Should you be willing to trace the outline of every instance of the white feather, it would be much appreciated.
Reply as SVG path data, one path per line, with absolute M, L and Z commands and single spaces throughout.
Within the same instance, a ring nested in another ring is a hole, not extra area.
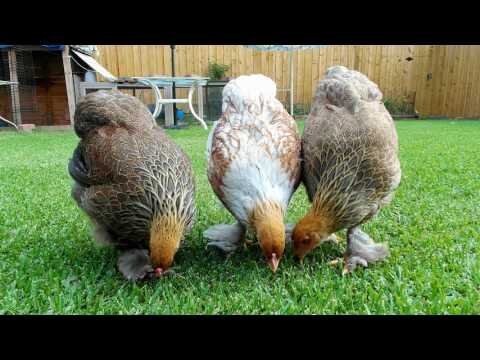
M 222 191 L 224 195 L 223 200 L 227 203 L 231 210 L 242 223 L 247 224 L 249 215 L 258 202 L 269 201 L 277 202 L 285 211 L 293 190 L 294 184 L 289 175 L 281 166 L 279 156 L 285 151 L 281 143 L 283 127 L 271 123 L 272 117 L 280 111 L 284 111 L 282 104 L 276 98 L 276 84 L 269 78 L 262 75 L 241 76 L 229 82 L 223 90 L 223 119 L 228 125 L 229 131 L 235 135 L 221 137 L 225 134 L 216 134 L 217 138 L 222 137 L 228 145 L 230 151 L 224 153 L 230 155 L 231 162 L 222 180 L 223 184 Z M 210 155 L 212 148 L 213 135 L 217 124 L 216 123 L 210 134 L 207 144 L 207 156 L 210 162 Z M 233 128 L 242 130 L 233 132 Z
M 279 160 L 268 156 L 255 142 L 245 138 L 246 146 L 242 146 L 235 159 L 231 164 L 223 179 L 224 186 L 222 188 L 224 194 L 224 201 L 230 205 L 231 209 L 242 222 L 248 222 L 248 216 L 254 208 L 259 202 L 272 201 L 279 204 L 286 209 L 292 191 L 293 185 L 285 171 L 281 168 Z
M 207 151 L 206 149 L 207 162 L 209 161 L 212 148 L 212 145 L 213 135 L 215 131 L 218 121 L 215 121 L 209 134 L 207 140 Z
M 224 88 L 222 94 L 223 98 L 222 107 L 222 111 L 225 112 L 230 104 L 234 106 L 236 112 L 240 114 L 245 112 L 246 108 L 249 104 L 259 105 L 266 100 L 275 100 L 276 92 L 276 84 L 269 78 L 260 74 L 253 75 L 248 75 L 241 76 L 229 82 Z

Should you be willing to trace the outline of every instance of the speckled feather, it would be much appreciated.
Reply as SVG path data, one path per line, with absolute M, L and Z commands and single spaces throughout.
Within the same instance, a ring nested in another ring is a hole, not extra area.
M 240 223 L 248 225 L 249 213 L 258 202 L 267 201 L 277 202 L 285 212 L 289 201 L 300 181 L 301 171 L 300 155 L 301 149 L 300 136 L 295 122 L 275 97 L 276 87 L 272 80 L 262 75 L 240 76 L 231 82 L 223 90 L 223 114 L 210 133 L 207 152 L 208 164 L 208 177 L 214 191 L 225 206 Z
M 98 224 L 106 228 L 114 244 L 121 248 L 148 248 L 151 224 L 155 216 L 173 214 L 185 224 L 185 232 L 189 231 L 193 224 L 195 213 L 194 195 L 195 189 L 192 166 L 189 159 L 177 145 L 167 137 L 163 130 L 154 124 L 152 117 L 148 110 L 138 99 L 119 92 L 96 92 L 86 96 L 77 108 L 75 116 L 75 130 L 81 140 L 76 150 L 77 154 L 70 164 L 70 173 L 77 181 L 72 191 L 73 196 L 79 205 Z
M 318 85 L 312 108 L 306 123 L 302 141 L 304 162 L 303 179 L 309 197 L 316 212 L 326 215 L 334 221 L 335 231 L 356 226 L 369 220 L 377 213 L 379 209 L 390 201 L 400 182 L 401 172 L 398 156 L 398 144 L 396 131 L 393 120 L 381 101 L 382 94 L 376 85 L 362 74 L 348 69 L 342 66 L 337 66 L 327 70 L 325 77 Z

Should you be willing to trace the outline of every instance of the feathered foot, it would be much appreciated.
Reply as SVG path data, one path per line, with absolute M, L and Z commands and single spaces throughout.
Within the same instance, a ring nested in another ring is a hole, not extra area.
M 385 244 L 377 244 L 365 233 L 358 228 L 352 228 L 347 231 L 347 249 L 343 257 L 344 267 L 342 273 L 342 275 L 353 272 L 358 265 L 361 265 L 367 267 L 369 263 L 373 263 L 384 260 L 389 254 L 388 246 Z M 342 258 L 331 261 L 329 264 L 334 265 L 338 264 Z
M 203 235 L 208 241 L 206 246 L 213 246 L 218 248 L 228 254 L 232 253 L 243 245 L 246 245 L 245 237 L 246 229 L 238 222 L 231 225 L 222 224 L 213 226 L 206 230 Z
M 115 243 L 112 235 L 105 226 L 102 225 L 96 221 L 97 220 L 92 219 L 93 229 L 93 236 L 97 242 L 98 244 L 105 245 L 110 245 Z
M 124 252 L 120 255 L 118 259 L 117 264 L 119 270 L 126 279 L 130 281 L 136 281 L 149 279 L 154 277 L 155 273 L 153 268 L 151 262 L 148 250 L 144 249 L 132 249 Z
M 340 244 L 339 243 L 338 237 L 334 234 L 332 234 L 323 242 L 331 242 L 335 244 L 336 245 Z
M 295 227 L 295 224 L 285 224 L 285 242 L 288 246 L 288 244 L 292 244 L 292 237 L 293 231 Z

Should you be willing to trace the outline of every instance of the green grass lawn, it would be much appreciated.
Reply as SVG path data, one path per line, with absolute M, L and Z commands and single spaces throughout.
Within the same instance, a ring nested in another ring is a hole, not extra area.
M 480 121 L 397 121 L 403 175 L 402 182 L 393 202 L 363 228 L 377 241 L 389 243 L 392 256 L 386 261 L 342 278 L 341 267 L 329 267 L 326 262 L 344 253 L 345 241 L 338 246 L 326 244 L 309 255 L 301 267 L 288 248 L 277 273 L 273 274 L 265 263 L 256 245 L 227 259 L 214 249 L 206 249 L 201 234 L 209 226 L 234 220 L 215 198 L 206 176 L 205 144 L 208 133 L 196 126 L 185 130 L 169 130 L 169 134 L 191 157 L 196 174 L 198 218 L 185 246 L 178 253 L 174 262 L 177 275 L 148 283 L 133 284 L 126 282 L 116 270 L 116 255 L 114 249 L 101 247 L 93 241 L 87 219 L 70 197 L 71 180 L 67 172 L 67 162 L 78 140 L 73 132 L 39 133 L 30 134 L 0 133 L 0 313 L 9 314 L 359 314 L 480 314 L 480 263 L 478 259 L 480 240 Z M 295 222 L 305 213 L 309 205 L 302 186 L 295 195 L 289 209 L 287 221 Z

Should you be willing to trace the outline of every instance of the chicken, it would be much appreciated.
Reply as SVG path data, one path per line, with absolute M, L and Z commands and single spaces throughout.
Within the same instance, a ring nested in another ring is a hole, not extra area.
M 238 222 L 232 225 L 223 224 L 214 226 L 205 231 L 204 236 L 209 240 L 208 245 L 217 247 L 227 252 L 232 252 L 244 243 L 247 229 L 252 229 L 255 233 L 263 253 L 272 271 L 276 271 L 285 249 L 286 232 L 284 218 L 289 201 L 300 182 L 301 172 L 300 154 L 301 150 L 301 141 L 295 121 L 285 110 L 282 105 L 276 98 L 276 85 L 272 80 L 262 75 L 239 76 L 227 84 L 223 91 L 222 110 L 223 114 L 210 133 L 207 148 L 208 167 L 207 172 L 210 183 L 217 196 Z
M 391 201 L 394 191 L 399 185 L 401 176 L 396 129 L 393 120 L 382 102 L 382 94 L 378 87 L 364 75 L 341 66 L 328 68 L 324 79 L 319 82 L 310 114 L 306 121 L 302 142 L 304 166 L 302 172 L 302 178 L 312 205 L 305 217 L 295 226 L 292 237 L 296 256 L 301 259 L 309 252 L 336 232 L 347 228 L 347 247 L 344 257 L 344 267 L 343 274 L 353 271 L 357 265 L 366 266 L 371 263 L 385 259 L 389 254 L 388 247 L 384 244 L 377 244 L 358 227 L 373 218 L 380 209 Z
M 196 212 L 194 201 L 195 191 L 193 172 L 190 161 L 183 151 L 157 126 L 147 108 L 136 98 L 117 91 L 110 92 L 98 91 L 88 95 L 78 104 L 75 114 L 75 132 L 81 139 L 69 163 L 69 172 L 74 181 L 72 195 L 78 205 L 90 218 L 94 228 L 94 236 L 98 241 L 112 245 L 121 252 L 117 264 L 120 272 L 129 280 L 139 280 L 161 275 L 169 271 L 181 242 L 193 225 Z

